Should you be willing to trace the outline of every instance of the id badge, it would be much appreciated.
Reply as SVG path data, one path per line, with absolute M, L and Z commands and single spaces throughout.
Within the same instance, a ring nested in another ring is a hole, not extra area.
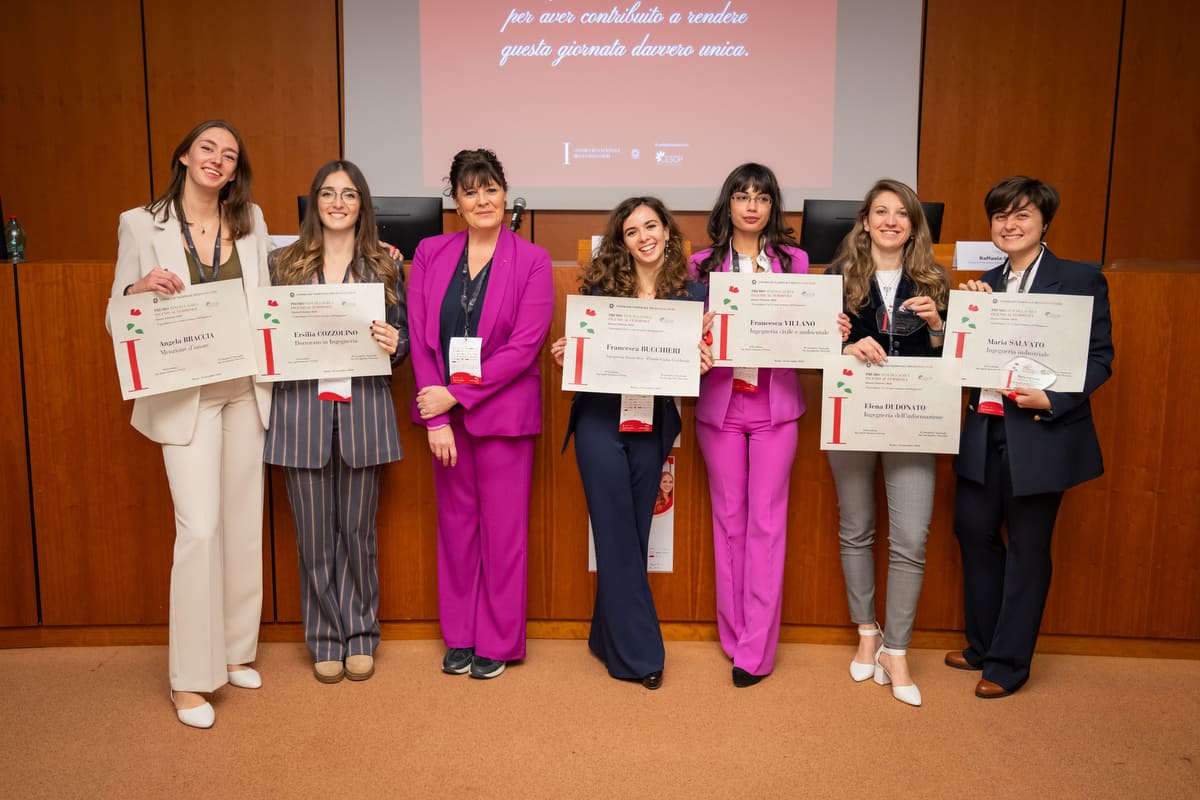
M 748 393 L 754 393 L 758 392 L 759 378 L 758 368 L 744 367 L 735 367 L 733 370 L 733 390 Z
M 478 337 L 454 337 L 450 340 L 449 353 L 449 366 L 450 384 L 455 385 L 469 384 L 474 385 L 482 385 L 481 356 L 481 347 L 482 339 Z
M 331 379 L 318 379 L 318 399 L 322 400 L 345 403 L 351 402 L 352 377 Z
M 619 427 L 619 432 L 651 432 L 653 428 L 654 395 L 628 395 L 622 394 L 621 401 Z
M 1003 416 L 1004 412 L 1002 395 L 999 391 L 990 389 L 981 389 L 977 409 L 978 413 L 997 416 Z

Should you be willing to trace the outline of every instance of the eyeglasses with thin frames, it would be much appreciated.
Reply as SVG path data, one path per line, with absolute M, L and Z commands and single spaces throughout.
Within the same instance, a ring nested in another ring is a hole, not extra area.
M 737 203 L 742 204 L 749 204 L 754 203 L 764 206 L 770 206 L 772 202 L 770 195 L 766 194 L 761 194 L 753 195 L 743 192 L 739 192 L 732 195 L 732 200 Z
M 354 205 L 360 202 L 361 198 L 361 193 L 357 190 L 350 188 L 336 190 L 330 187 L 323 187 L 318 191 L 317 196 L 320 201 L 326 203 L 330 203 L 340 196 L 341 200 L 348 205 Z

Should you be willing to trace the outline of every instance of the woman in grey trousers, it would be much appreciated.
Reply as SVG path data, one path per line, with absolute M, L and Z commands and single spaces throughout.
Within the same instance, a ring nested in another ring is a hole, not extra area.
M 858 623 L 859 645 L 849 670 L 854 680 L 862 682 L 873 676 L 880 685 L 892 683 L 894 697 L 913 706 L 921 705 L 921 695 L 910 676 L 906 660 L 924 570 L 926 541 L 934 497 L 935 455 L 924 453 L 829 451 L 828 456 L 839 499 L 841 557 L 852 621 Z M 842 352 L 869 364 L 881 364 L 890 356 L 940 356 L 949 286 L 945 271 L 934 262 L 930 232 L 915 192 L 902 182 L 884 179 L 872 186 L 857 214 L 855 226 L 841 245 L 829 272 L 843 275 L 844 304 L 851 321 L 851 333 Z M 888 504 L 889 556 L 885 626 L 881 631 L 875 617 L 873 548 L 875 529 L 875 488 L 877 465 L 882 464 Z

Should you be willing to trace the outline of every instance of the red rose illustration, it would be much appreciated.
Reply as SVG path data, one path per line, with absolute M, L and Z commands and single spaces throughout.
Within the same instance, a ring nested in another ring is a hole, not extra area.
M 705 344 L 711 346 L 713 341 L 713 337 L 711 331 L 709 331 L 704 333 L 703 340 Z
M 268 300 L 267 302 L 268 306 L 272 307 L 276 307 L 279 305 L 278 301 L 272 300 Z
M 974 304 L 970 304 L 968 307 L 969 311 L 975 312 L 979 311 L 979 307 L 978 306 Z
M 846 376 L 852 376 L 853 374 L 853 370 L 847 368 L 842 370 L 842 374 Z
M 140 316 L 142 312 L 141 313 L 140 309 L 135 308 L 130 311 L 131 316 Z
M 730 293 L 734 294 L 739 293 L 739 288 L 736 286 L 730 286 L 729 289 Z
M 593 309 L 585 309 L 585 314 L 588 316 L 596 316 L 596 311 Z

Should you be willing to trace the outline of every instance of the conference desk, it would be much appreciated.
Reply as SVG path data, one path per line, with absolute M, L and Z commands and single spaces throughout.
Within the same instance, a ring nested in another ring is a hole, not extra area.
M 0 431 L 8 524 L 0 530 L 0 645 L 164 641 L 174 521 L 160 450 L 129 427 L 130 404 L 121 401 L 103 316 L 114 267 L 106 262 L 32 262 L 18 265 L 0 289 L 4 328 L 0 343 Z M 1044 646 L 1081 652 L 1113 652 L 1117 637 L 1134 637 L 1144 652 L 1200 656 L 1200 529 L 1197 425 L 1191 407 L 1200 390 L 1200 377 L 1191 360 L 1192 327 L 1182 324 L 1200 292 L 1200 270 L 1173 264 L 1120 264 L 1108 271 L 1117 351 L 1113 377 L 1093 398 L 1107 470 L 1105 475 L 1066 494 L 1054 542 L 1055 575 L 1043 626 Z M 531 636 L 585 636 L 595 581 L 587 571 L 587 510 L 572 451 L 560 453 L 570 402 L 546 347 L 543 353 L 543 435 L 538 439 L 531 506 L 528 612 Z M 423 430 L 408 422 L 414 379 L 407 363 L 397 370 L 393 386 L 406 458 L 384 468 L 379 521 L 381 608 L 385 636 L 437 637 L 435 511 L 431 468 Z M 852 641 L 838 551 L 836 494 L 819 440 L 819 372 L 800 376 L 811 410 L 800 420 L 799 447 L 792 479 L 782 638 L 812 641 Z M 674 573 L 650 576 L 668 638 L 715 638 L 711 521 L 704 465 L 693 437 L 694 401 L 683 401 L 684 438 L 677 455 Z M 938 459 L 937 490 L 915 646 L 957 643 L 962 621 L 959 557 L 951 526 L 954 485 L 950 456 Z M 264 524 L 264 638 L 301 640 L 294 530 L 279 470 L 271 468 Z M 549 338 L 562 335 L 564 297 L 578 288 L 576 267 L 556 266 L 557 310 Z M 878 581 L 886 579 L 886 536 L 876 542 Z

